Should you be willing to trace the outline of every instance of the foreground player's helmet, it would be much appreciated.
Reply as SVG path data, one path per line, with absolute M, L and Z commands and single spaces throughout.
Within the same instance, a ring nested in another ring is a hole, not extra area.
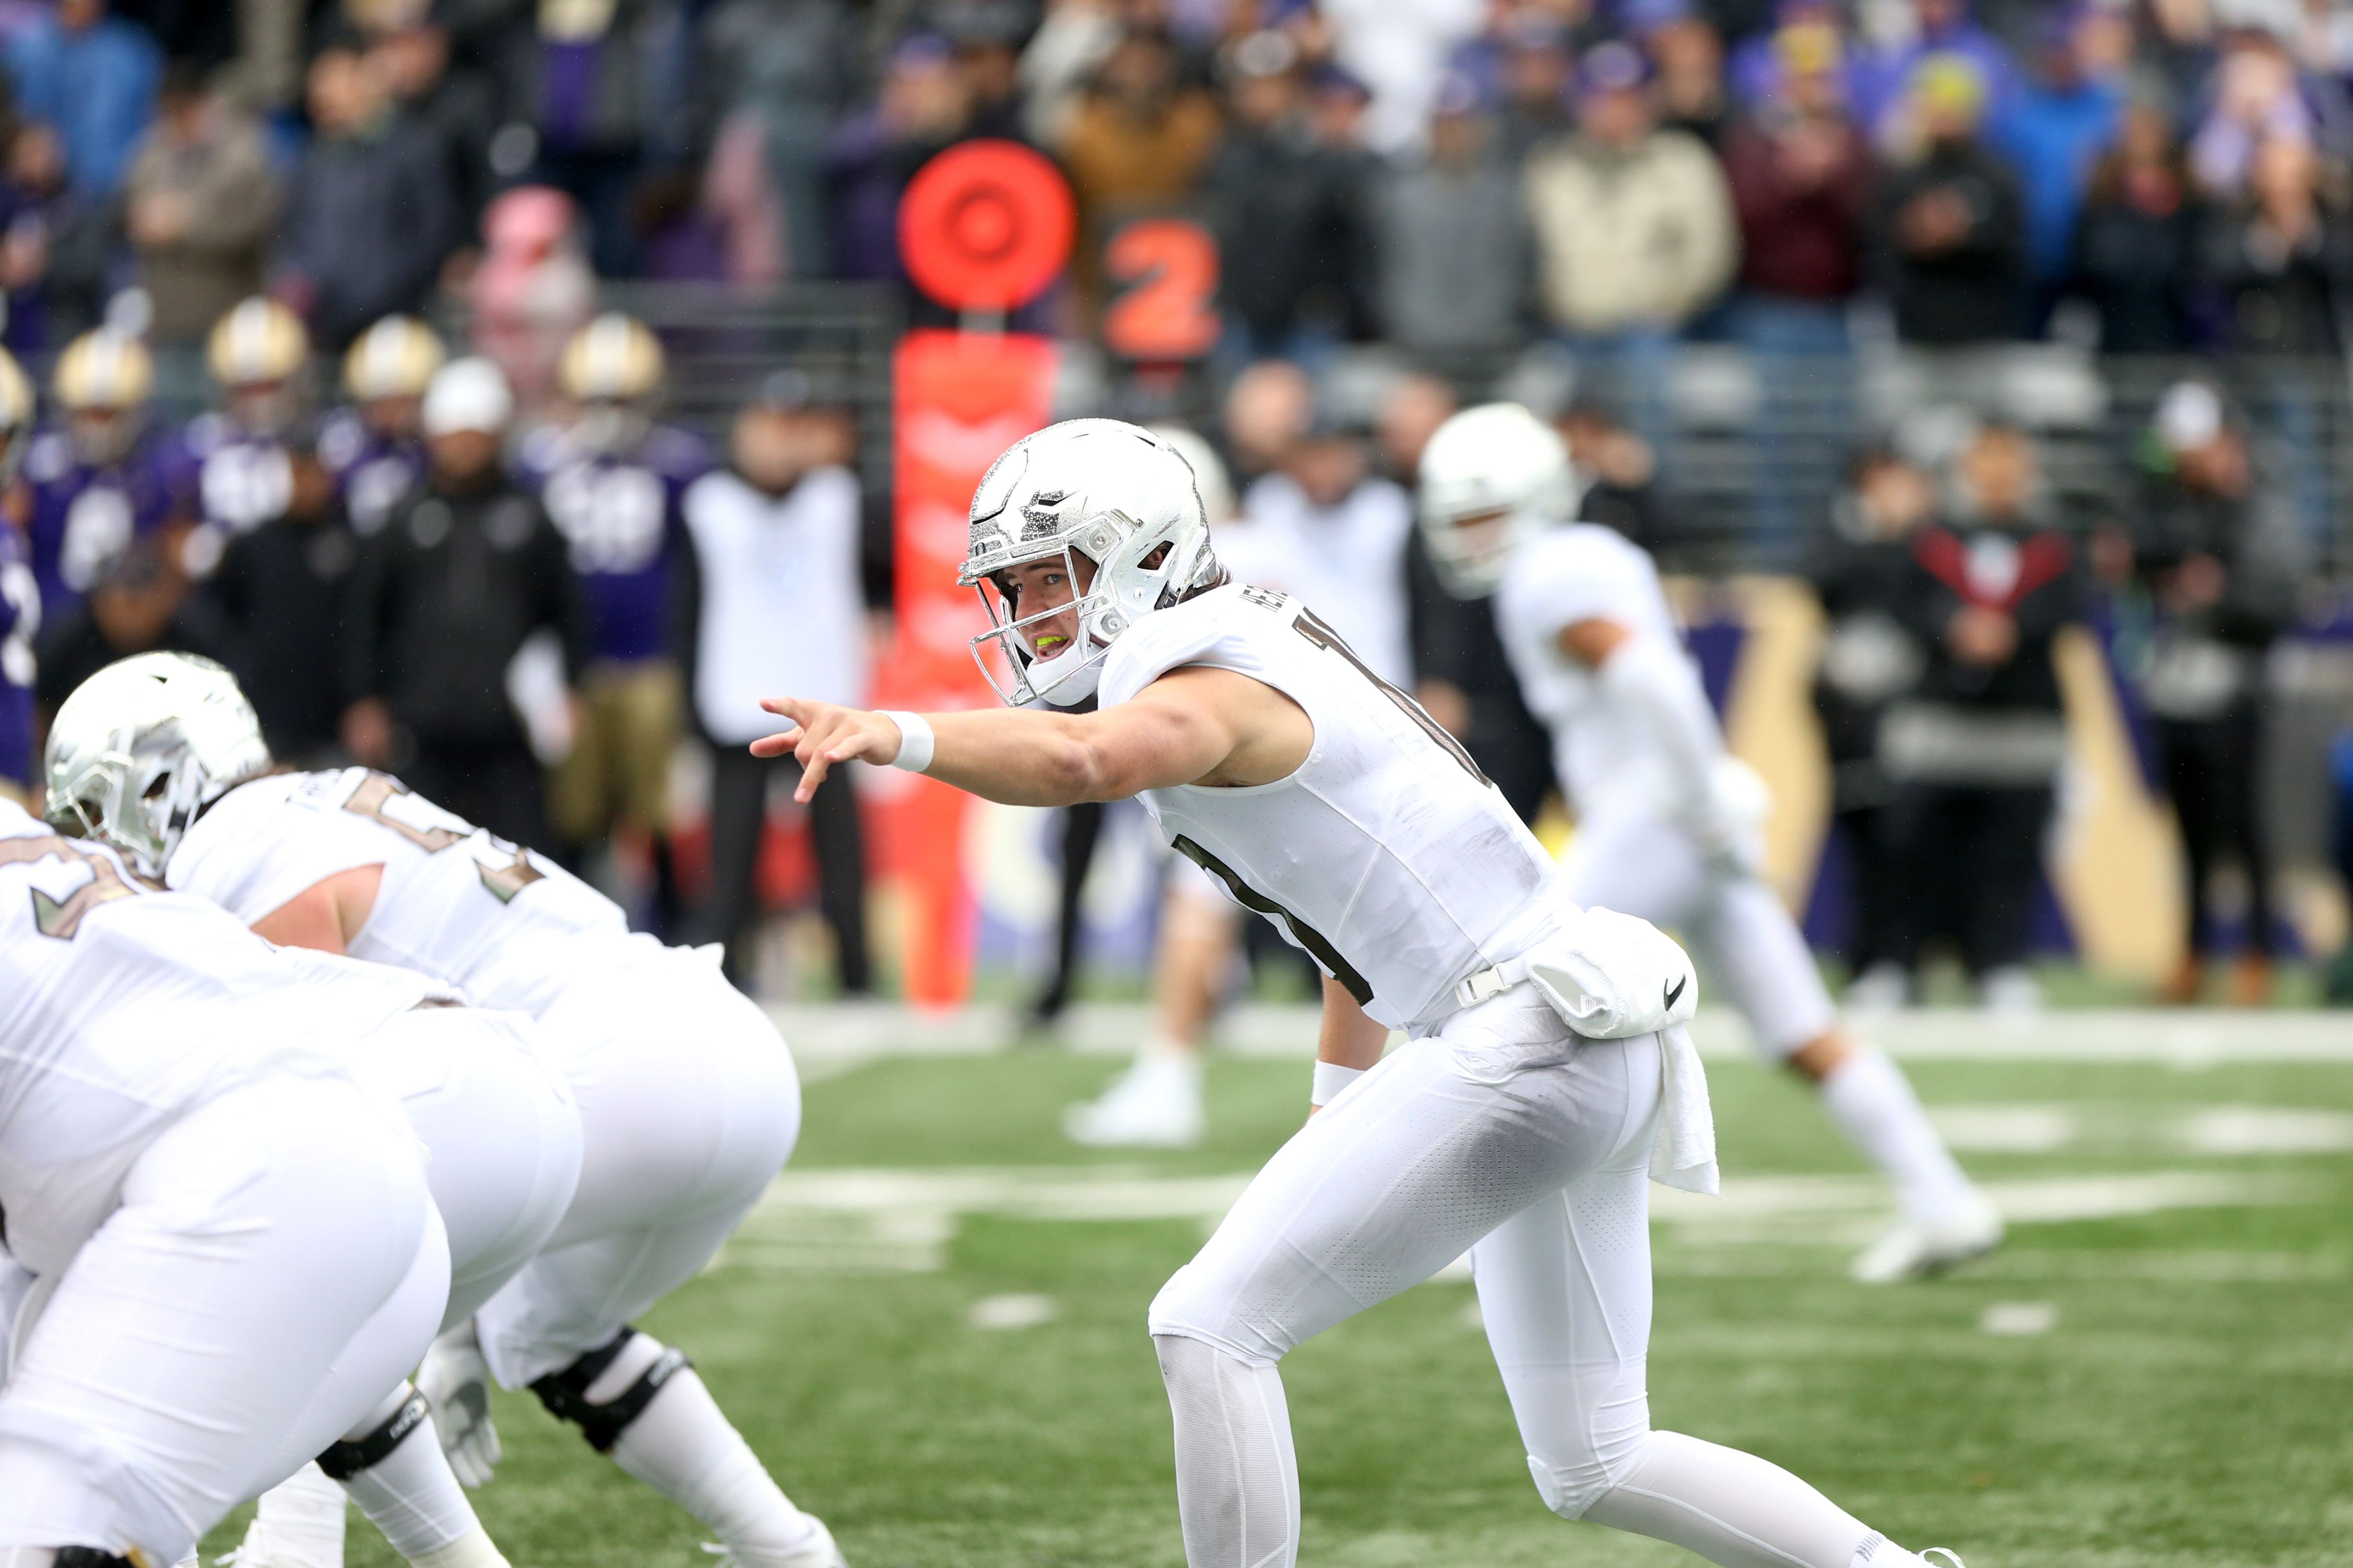
M 47 738 L 43 764 L 48 822 L 60 832 L 105 843 L 123 855 L 142 875 L 159 880 L 186 829 L 203 807 L 271 764 L 257 714 L 229 671 L 210 659 L 182 653 L 154 652 L 121 659 L 83 681 L 60 707 Z
M 13 479 L 34 421 L 36 404 L 32 385 L 13 356 L 0 349 L 0 486 L 5 486 Z
M 306 363 L 310 351 L 309 334 L 299 318 L 278 301 L 258 297 L 244 300 L 216 321 L 207 339 L 206 364 L 215 382 L 232 391 L 252 386 L 281 383 L 292 377 Z
M 52 391 L 66 412 L 69 437 L 77 456 L 88 463 L 107 463 L 121 456 L 136 437 L 142 411 L 153 387 L 153 362 L 148 349 L 136 338 L 110 328 L 100 328 L 76 338 L 61 354 L 53 372 Z
M 1582 489 L 1559 435 L 1519 404 L 1495 403 L 1461 410 L 1446 420 L 1430 437 L 1419 458 L 1418 512 L 1431 562 L 1443 585 L 1457 597 L 1468 599 L 1490 595 L 1502 581 L 1508 557 L 1520 542 L 1538 530 L 1572 520 Z
M 391 399 L 421 397 L 432 377 L 446 361 L 446 350 L 439 337 L 422 321 L 405 315 L 390 315 L 377 321 L 355 340 L 346 355 L 343 369 L 346 390 L 354 400 L 362 404 Z
M 658 338 L 643 322 L 620 312 L 607 312 L 587 322 L 568 342 L 558 366 L 558 389 L 581 408 L 571 436 L 582 447 L 609 453 L 633 445 L 647 430 L 650 405 L 666 375 L 665 357 Z
M 1092 696 L 1108 647 L 1135 619 L 1223 582 L 1193 469 L 1172 445 L 1142 427 L 1116 420 L 1090 418 L 1061 422 L 1018 441 L 996 460 L 976 491 L 970 510 L 968 554 L 958 582 L 977 591 L 992 625 L 971 642 L 976 658 L 1001 699 L 1016 706 L 1039 700 L 1066 708 Z M 1009 568 L 1055 558 L 1063 562 L 1074 598 L 1045 608 L 1024 607 Z M 1035 645 L 1041 623 L 1064 615 L 1074 616 L 1077 631 L 1067 645 L 1041 654 Z M 1008 679 L 1000 679 L 987 653 L 992 645 L 1004 660 Z

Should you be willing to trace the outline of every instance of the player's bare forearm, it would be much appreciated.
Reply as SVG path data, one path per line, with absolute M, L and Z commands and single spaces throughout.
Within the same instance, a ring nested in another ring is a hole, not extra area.
M 1145 789 L 1190 783 L 1213 771 L 1235 749 L 1231 725 L 1187 689 L 1160 690 L 1164 681 L 1133 700 L 1094 714 L 992 710 L 924 715 L 935 740 L 927 775 L 1003 805 L 1051 806 L 1124 798 Z M 881 713 L 780 697 L 763 705 L 797 726 L 751 744 L 755 756 L 793 755 L 805 769 L 796 797 L 807 802 L 834 765 L 854 759 L 886 764 L 896 760 L 903 739 L 895 721 Z
M 1389 1032 L 1388 1026 L 1371 1018 L 1343 985 L 1326 977 L 1323 984 L 1324 1002 L 1319 1037 L 1318 1061 L 1361 1070 L 1368 1069 L 1380 1061 Z

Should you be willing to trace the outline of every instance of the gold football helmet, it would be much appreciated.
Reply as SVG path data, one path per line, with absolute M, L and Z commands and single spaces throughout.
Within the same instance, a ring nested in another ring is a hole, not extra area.
M 423 321 L 412 316 L 394 315 L 378 320 L 353 343 L 345 357 L 343 367 L 345 388 L 353 400 L 364 404 L 385 399 L 421 397 L 434 374 L 448 359 L 440 338 Z

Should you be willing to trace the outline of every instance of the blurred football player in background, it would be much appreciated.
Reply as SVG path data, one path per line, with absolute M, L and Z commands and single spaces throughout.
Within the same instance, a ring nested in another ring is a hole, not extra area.
M 200 575 L 208 574 L 227 541 L 284 513 L 293 482 L 286 438 L 309 410 L 308 364 L 311 344 L 300 318 L 278 301 L 259 297 L 243 301 L 216 322 L 206 341 L 206 363 L 222 400 L 218 410 L 190 422 L 185 434 L 187 447 L 197 462 L 201 516 L 206 534 L 192 547 L 191 565 Z
M 16 487 L 16 471 L 30 434 L 35 411 L 32 386 L 13 357 L 0 349 L 0 798 L 26 804 L 36 775 L 36 644 L 40 628 L 41 599 L 22 524 L 22 493 Z
M 29 537 L 33 569 L 40 588 L 45 619 L 54 626 L 77 606 L 107 568 L 139 539 L 164 537 L 168 562 L 176 572 L 178 534 L 196 520 L 195 468 L 178 441 L 149 417 L 155 369 L 149 350 L 134 337 L 103 327 L 75 340 L 60 355 L 52 374 L 52 393 L 63 416 L 63 428 L 44 431 L 33 438 L 23 468 L 30 491 Z
M 317 451 L 333 476 L 351 528 L 364 537 L 380 530 L 393 508 L 421 483 L 427 465 L 420 419 L 424 391 L 448 357 L 439 337 L 421 321 L 408 316 L 389 316 L 375 323 L 355 341 L 344 357 L 343 384 L 352 405 L 330 416 L 319 437 Z
M 1577 815 L 1577 829 L 1562 863 L 1567 895 L 1577 904 L 1630 913 L 1679 930 L 1748 1023 L 1756 1047 L 1816 1086 L 1840 1131 L 1894 1184 L 1904 1218 L 1853 1261 L 1856 1278 L 1880 1283 L 1937 1271 L 1999 1245 L 2003 1222 L 1945 1149 L 1900 1068 L 1846 1032 L 1794 920 L 1761 873 L 1762 829 L 1771 804 L 1761 779 L 1725 752 L 1721 732 L 1650 555 L 1610 528 L 1577 521 L 1578 482 L 1558 435 L 1518 404 L 1493 404 L 1462 411 L 1439 430 L 1422 457 L 1419 510 L 1433 564 L 1457 594 L 1495 596 L 1497 627 L 1532 710 L 1554 730 L 1556 770 Z
M 580 724 L 572 747 L 551 780 L 550 820 L 557 840 L 574 858 L 616 833 L 624 850 L 651 860 L 657 929 L 671 930 L 678 915 L 676 883 L 666 842 L 670 762 L 683 725 L 683 695 L 672 617 L 677 555 L 683 544 L 681 502 L 687 488 L 711 468 L 710 453 L 695 437 L 655 421 L 666 374 L 662 346 L 647 326 L 625 315 L 607 312 L 574 334 L 558 366 L 559 389 L 569 412 L 563 423 L 532 432 L 519 449 L 520 465 L 565 542 L 583 591 L 588 626 L 587 662 L 579 673 Z

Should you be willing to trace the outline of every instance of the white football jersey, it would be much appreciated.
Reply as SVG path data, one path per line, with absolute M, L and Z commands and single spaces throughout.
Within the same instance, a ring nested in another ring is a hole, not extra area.
M 480 829 L 415 795 L 390 776 L 359 767 L 330 772 L 266 775 L 233 789 L 193 823 L 165 870 L 169 885 L 218 903 L 250 926 L 330 876 L 373 864 L 385 869 L 373 910 L 347 947 L 350 956 L 417 972 L 460 986 L 477 1005 L 539 1014 L 554 1002 L 579 964 L 591 960 L 580 939 L 628 936 L 627 919 L 619 907 L 549 860 Z
M 0 1230 L 8 1251 L 37 1273 L 60 1268 L 118 1202 L 122 1177 L 149 1142 L 185 1110 L 242 1081 L 281 1072 L 337 1076 L 336 1053 L 441 989 L 396 971 L 273 947 L 205 900 L 148 890 L 107 847 L 58 837 L 11 803 L 0 799 Z
M 1381 679 L 1409 689 L 1413 679 L 1406 551 L 1414 526 L 1412 502 L 1401 488 L 1382 479 L 1366 479 L 1335 507 L 1318 507 L 1287 474 L 1263 475 L 1245 490 L 1240 510 L 1246 521 L 1234 531 L 1250 535 L 1249 546 L 1226 565 L 1236 579 L 1293 594 L 1339 633 Z M 1224 536 L 1213 529 L 1213 546 Z
M 1140 797 L 1170 844 L 1222 882 L 1237 901 L 1264 915 L 1384 1024 L 1420 1030 L 1455 1009 L 1458 983 L 1491 964 L 1520 955 L 1573 910 L 1558 892 L 1552 860 L 1460 746 L 1406 695 L 1379 678 L 1298 597 L 1233 584 L 1142 618 L 1112 646 L 1099 691 L 1103 708 L 1129 700 L 1166 671 L 1194 664 L 1232 669 L 1285 692 L 1314 721 L 1315 740 L 1302 768 L 1276 784 L 1230 788 L 1184 786 L 1146 792 Z
M 1529 710 L 1546 725 L 1554 739 L 1556 770 L 1580 817 L 1621 810 L 1648 811 L 1672 797 L 1673 780 L 1641 715 L 1628 712 L 1602 689 L 1595 672 L 1569 657 L 1557 646 L 1561 630 L 1579 621 L 1605 617 L 1628 628 L 1636 637 L 1663 640 L 1685 657 L 1680 628 L 1649 553 L 1605 526 L 1580 523 L 1548 530 L 1525 542 L 1512 556 L 1494 600 L 1497 630 Z

